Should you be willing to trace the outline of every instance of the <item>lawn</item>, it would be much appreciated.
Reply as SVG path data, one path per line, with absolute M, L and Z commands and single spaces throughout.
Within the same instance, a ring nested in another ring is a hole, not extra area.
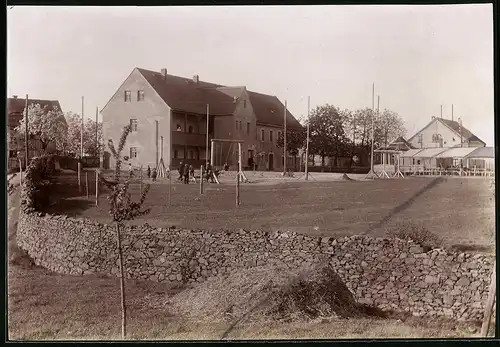
M 404 203 L 431 182 L 427 179 L 410 179 L 403 181 L 290 183 L 272 186 L 246 186 L 242 188 L 242 206 L 235 210 L 233 186 L 210 186 L 221 191 L 210 190 L 198 202 L 194 199 L 197 195 L 197 187 L 176 185 L 171 208 L 159 204 L 168 202 L 166 186 L 154 186 L 148 201 L 153 210 L 149 218 L 169 218 L 169 223 L 178 215 L 185 216 L 177 219 L 178 225 L 202 227 L 206 224 L 215 228 L 219 227 L 219 220 L 225 221 L 227 227 L 280 227 L 279 222 L 285 225 L 305 228 L 312 225 L 320 226 L 320 230 L 306 229 L 316 233 L 353 233 L 366 231 L 370 223 L 375 224 L 401 204 L 406 208 L 392 218 L 412 215 L 426 217 L 434 212 L 438 221 L 458 217 L 468 207 L 478 206 L 468 216 L 474 223 L 491 216 L 493 212 L 486 183 L 479 180 L 447 180 L 421 194 L 408 207 Z M 16 246 L 15 237 L 19 207 L 19 191 L 9 198 L 8 269 L 8 338 L 16 340 L 43 340 L 120 339 L 120 296 L 118 279 L 101 276 L 68 276 L 56 274 L 34 265 Z M 224 336 L 228 339 L 294 339 L 379 338 L 466 337 L 477 336 L 478 326 L 468 322 L 411 317 L 388 319 L 322 320 L 314 321 L 238 324 L 228 332 L 230 323 L 202 323 L 175 316 L 163 309 L 147 307 L 140 304 L 141 300 L 150 296 L 170 294 L 180 290 L 167 284 L 127 279 L 128 330 L 130 339 L 220 339 Z M 107 220 L 104 209 L 91 208 L 91 202 L 81 198 L 77 190 L 62 186 L 53 190 L 54 196 L 70 195 L 69 213 Z M 444 203 L 446 198 L 455 197 L 468 198 L 462 208 Z M 436 229 L 457 239 L 466 229 L 457 221 L 460 230 Z M 434 210 L 447 206 L 447 213 Z M 263 219 L 249 220 L 248 214 Z M 475 226 L 484 233 L 482 239 L 487 240 L 485 230 Z M 475 214 L 480 214 L 475 220 L 470 218 Z M 373 199 L 378 205 L 370 207 Z M 104 196 L 99 204 L 104 207 Z M 476 232 L 476 238 L 480 239 L 481 233 Z M 188 210 L 187 216 L 179 212 Z M 329 202 L 327 206 L 322 206 L 322 202 Z
M 367 233 L 377 236 L 383 236 L 387 230 L 402 221 L 420 222 L 432 232 L 440 236 L 446 245 L 469 251 L 494 251 L 494 198 L 489 189 L 489 180 L 480 178 L 448 178 L 410 177 L 405 179 L 344 181 L 309 181 L 289 180 L 285 182 L 275 179 L 273 184 L 260 184 L 250 183 L 241 185 L 241 206 L 235 207 L 235 184 L 205 184 L 205 194 L 200 196 L 198 184 L 185 185 L 174 182 L 171 187 L 171 203 L 169 207 L 169 186 L 166 182 L 153 184 L 144 205 L 152 210 L 149 214 L 132 222 L 136 224 L 146 223 L 159 227 L 172 226 L 195 229 L 286 229 L 317 236 L 341 236 Z M 105 192 L 100 196 L 98 208 L 94 205 L 95 197 L 87 199 L 75 189 L 67 189 L 68 183 L 75 185 L 76 179 L 72 176 L 63 176 L 64 184 L 60 188 L 61 194 L 67 196 L 46 211 L 67 214 L 78 217 L 86 217 L 105 223 L 110 222 Z M 140 184 L 132 184 L 130 190 L 135 198 L 140 196 Z M 90 181 L 90 195 L 94 194 L 95 184 Z

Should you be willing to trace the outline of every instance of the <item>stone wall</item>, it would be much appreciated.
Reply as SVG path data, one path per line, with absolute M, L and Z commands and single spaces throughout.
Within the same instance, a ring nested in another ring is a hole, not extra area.
M 292 268 L 327 260 L 331 263 L 358 300 L 385 309 L 410 312 L 417 316 L 447 316 L 462 320 L 481 319 L 494 261 L 491 256 L 452 253 L 439 249 L 426 252 L 416 243 L 395 239 L 372 238 L 365 236 L 354 236 L 337 239 L 329 238 L 314 238 L 287 232 L 268 233 L 263 231 L 209 232 L 180 229 L 160 229 L 145 225 L 137 227 L 128 227 L 121 233 L 127 278 L 186 283 L 200 282 L 211 276 L 232 271 L 238 268 L 277 263 L 283 263 Z M 101 224 L 87 220 L 24 211 L 20 215 L 17 236 L 18 245 L 29 253 L 36 263 L 58 273 L 77 275 L 96 273 L 118 275 L 118 258 L 114 226 Z

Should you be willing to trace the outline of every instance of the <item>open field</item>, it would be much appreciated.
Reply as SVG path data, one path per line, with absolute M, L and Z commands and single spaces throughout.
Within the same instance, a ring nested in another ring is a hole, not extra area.
M 368 231 L 370 225 L 375 225 L 398 206 L 406 207 L 392 218 L 417 216 L 430 226 L 432 231 L 448 235 L 453 242 L 462 237 L 464 243 L 473 241 L 490 246 L 494 213 L 487 182 L 481 180 L 449 179 L 427 190 L 423 189 L 432 181 L 423 177 L 401 181 L 288 183 L 269 186 L 242 186 L 242 207 L 234 208 L 234 187 L 210 185 L 206 195 L 197 202 L 198 186 L 176 184 L 171 208 L 166 207 L 168 186 L 155 184 L 148 199 L 152 212 L 147 221 L 161 217 L 163 225 L 177 224 L 187 227 L 202 227 L 206 225 L 216 228 L 294 227 L 310 233 L 325 234 L 359 233 Z M 53 273 L 33 265 L 14 243 L 19 209 L 19 191 L 9 198 L 9 214 L 8 321 L 9 339 L 26 340 L 120 339 L 120 299 L 118 279 L 98 276 L 66 276 Z M 175 316 L 163 309 L 156 309 L 138 304 L 145 297 L 157 295 L 168 295 L 181 290 L 165 284 L 145 281 L 127 280 L 128 330 L 130 339 L 215 339 L 282 339 L 391 338 L 422 338 L 469 337 L 476 336 L 480 326 L 470 322 L 458 322 L 442 319 L 432 320 L 414 317 L 383 319 L 320 320 L 307 322 L 238 324 L 228 332 L 230 323 L 202 323 Z M 81 216 L 95 217 L 107 222 L 105 196 L 101 197 L 100 208 L 93 208 L 90 201 L 74 196 L 64 201 L 68 213 Z M 66 186 L 62 191 L 55 188 L 54 194 L 80 195 Z M 458 231 L 449 227 L 451 218 L 463 218 L 452 224 Z M 423 190 L 409 206 L 403 204 Z M 138 185 L 134 189 L 138 195 Z
M 286 229 L 317 236 L 342 236 L 368 233 L 372 235 L 383 236 L 386 230 L 401 221 L 420 222 L 432 232 L 444 239 L 446 245 L 469 251 L 494 251 L 494 200 L 489 188 L 489 180 L 482 178 L 451 178 L 409 177 L 404 179 L 347 181 L 339 180 L 306 182 L 290 179 L 285 182 L 277 177 L 262 179 L 269 184 L 241 184 L 241 205 L 237 208 L 235 204 L 235 186 L 231 184 L 205 184 L 205 195 L 199 196 L 199 184 L 184 185 L 177 183 L 172 184 L 172 205 L 169 207 L 169 187 L 167 183 L 153 183 L 144 206 L 151 208 L 150 214 L 134 221 L 134 224 L 146 223 L 160 227 L 172 226 L 196 229 Z M 61 194 L 70 195 L 48 209 L 48 212 L 60 211 L 76 217 L 86 217 L 105 223 L 110 222 L 105 194 L 101 195 L 98 208 L 94 204 L 94 184 L 92 180 L 89 184 L 91 196 L 89 200 L 79 194 L 75 187 L 71 193 L 64 184 L 61 188 Z M 139 184 L 132 184 L 131 191 L 134 197 L 139 197 Z M 74 175 L 66 175 L 63 180 L 77 183 Z

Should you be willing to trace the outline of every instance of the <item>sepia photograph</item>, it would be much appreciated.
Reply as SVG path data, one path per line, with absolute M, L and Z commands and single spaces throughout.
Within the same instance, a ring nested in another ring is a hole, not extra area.
M 465 339 L 498 338 L 496 307 L 494 60 L 494 8 L 492 3 L 424 5 L 134 6 L 7 6 L 6 249 L 7 341 L 184 341 L 399 339 Z

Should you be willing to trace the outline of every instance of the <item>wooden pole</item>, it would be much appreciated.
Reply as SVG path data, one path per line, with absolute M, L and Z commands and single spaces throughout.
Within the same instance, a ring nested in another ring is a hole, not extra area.
M 440 116 L 441 120 L 443 117 L 443 105 L 441 105 Z
M 309 174 L 308 169 L 309 149 L 309 131 L 310 124 L 309 126 L 310 120 L 309 121 L 310 113 L 310 96 L 308 96 L 308 102 L 307 117 L 307 121 L 306 140 L 306 151 L 305 170 L 305 179 L 308 180 Z
M 89 193 L 88 178 L 88 172 L 85 172 L 86 186 L 86 196 L 88 200 L 89 197 Z
M 125 287 L 124 274 L 123 257 L 121 243 L 120 227 L 118 223 L 116 223 L 117 242 L 118 254 L 119 263 L 120 279 L 121 300 L 122 316 L 122 339 L 125 339 L 126 335 L 126 306 Z
M 373 82 L 372 89 L 372 114 L 371 121 L 372 125 L 371 138 L 371 171 L 373 175 L 375 175 L 374 164 L 374 118 L 375 116 L 374 101 L 375 103 L 374 98 L 375 84 Z
M 84 124 L 84 98 L 82 95 L 82 107 L 81 124 L 81 138 L 80 136 L 81 144 L 81 158 L 83 158 L 84 154 L 83 144 L 83 140 Z
M 241 143 L 238 143 L 238 170 L 239 176 L 238 174 L 239 179 L 243 180 L 242 173 L 242 152 Z
M 238 207 L 240 204 L 240 179 L 239 177 L 240 173 L 238 172 L 236 176 L 236 206 Z
M 155 121 L 156 131 L 155 135 L 156 151 L 156 168 L 158 168 L 159 160 L 159 150 L 158 146 L 159 146 L 158 142 L 159 130 L 159 124 L 158 120 Z
M 79 191 L 81 194 L 81 164 L 79 161 L 77 165 L 78 177 L 78 181 Z
M 99 157 L 100 157 L 99 145 L 98 136 L 98 107 L 96 107 L 95 124 L 96 127 L 95 132 L 95 140 L 96 156 Z
M 494 264 L 490 285 L 488 297 L 486 302 L 485 309 L 482 326 L 481 331 L 481 336 L 487 337 L 489 328 L 491 321 L 491 316 L 492 316 L 496 293 L 496 273 L 495 264 Z
M 205 155 L 206 163 L 208 160 L 209 142 L 209 116 L 210 112 L 209 108 L 209 104 L 207 104 L 206 107 L 206 148 Z M 213 159 L 211 156 L 210 161 L 211 159 L 211 163 L 213 166 Z M 212 141 L 211 151 L 212 153 L 213 147 L 213 143 Z
M 287 160 L 286 154 L 287 152 L 287 140 L 286 131 L 287 129 L 286 124 L 287 106 L 287 102 L 285 99 L 284 110 L 284 132 L 283 136 L 284 142 L 284 147 L 283 151 L 284 155 L 283 166 L 283 176 L 287 175 L 286 174 Z
M 29 130 L 28 111 L 28 94 L 26 94 L 25 109 L 25 165 L 27 169 L 27 167 L 29 163 Z
M 212 139 L 210 149 L 210 162 L 212 166 L 213 167 L 214 167 L 215 159 L 215 157 L 214 142 Z
M 200 172 L 200 194 L 203 194 L 203 165 L 201 165 Z
M 96 185 L 95 202 L 96 206 L 98 206 L 99 187 L 99 172 L 97 169 L 95 172 L 96 181 Z

